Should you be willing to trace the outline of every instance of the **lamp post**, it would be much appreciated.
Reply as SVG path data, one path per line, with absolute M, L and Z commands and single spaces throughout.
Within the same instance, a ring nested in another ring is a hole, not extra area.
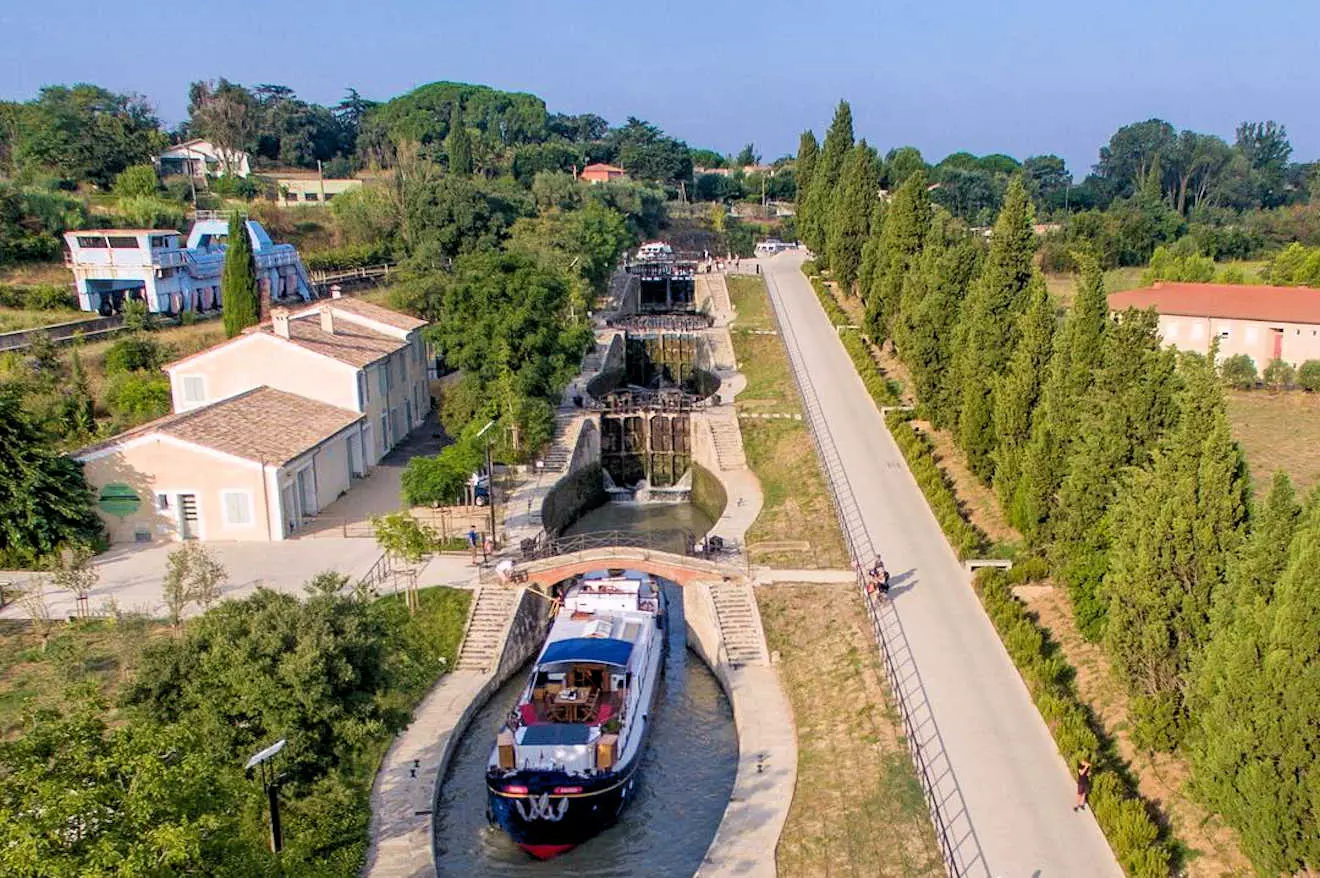
M 495 496 L 496 492 L 495 487 L 490 436 L 485 440 L 485 453 L 488 482 L 488 499 L 490 536 L 493 546 L 498 547 L 496 543 L 496 514 L 495 507 L 496 501 Z M 495 425 L 496 420 L 491 420 L 477 433 L 475 438 L 480 439 Z
M 267 798 L 270 810 L 270 844 L 272 852 L 277 855 L 281 852 L 283 845 L 282 830 L 279 812 L 278 792 L 283 776 L 276 772 L 273 760 L 285 747 L 287 739 L 280 739 L 276 743 L 253 755 L 245 765 L 245 772 L 250 780 L 254 775 L 254 768 L 259 768 L 263 790 Z

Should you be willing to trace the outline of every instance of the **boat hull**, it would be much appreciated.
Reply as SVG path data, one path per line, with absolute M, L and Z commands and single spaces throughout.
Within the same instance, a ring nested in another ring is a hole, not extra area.
M 526 776 L 507 776 L 488 780 L 488 804 L 490 821 L 528 853 L 540 859 L 548 859 L 563 853 L 588 840 L 617 821 L 624 808 L 637 792 L 639 755 L 627 769 L 597 778 L 586 779 L 553 773 L 539 772 Z M 512 794 L 504 791 L 511 786 L 527 787 L 527 793 Z M 574 793 L 555 793 L 566 788 L 582 790 Z

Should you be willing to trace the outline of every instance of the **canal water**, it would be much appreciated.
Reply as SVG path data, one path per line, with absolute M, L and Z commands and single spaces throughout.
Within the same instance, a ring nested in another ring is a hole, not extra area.
M 686 552 L 685 540 L 680 532 L 686 531 L 699 538 L 709 531 L 714 522 L 692 503 L 654 503 L 608 502 L 583 515 L 564 532 L 565 536 L 608 531 L 626 531 L 635 533 L 670 534 L 674 543 L 670 550 L 680 553 Z
M 625 809 L 619 822 L 585 844 L 549 862 L 533 860 L 486 820 L 485 769 L 497 731 L 526 683 L 525 672 L 518 672 L 478 713 L 456 749 L 447 772 L 436 816 L 436 866 L 440 876 L 619 876 L 691 876 L 700 865 L 726 808 L 736 772 L 737 742 L 731 709 L 718 683 L 699 657 L 686 649 L 680 586 L 665 584 L 670 609 L 669 652 L 648 749 L 643 758 L 640 793 Z

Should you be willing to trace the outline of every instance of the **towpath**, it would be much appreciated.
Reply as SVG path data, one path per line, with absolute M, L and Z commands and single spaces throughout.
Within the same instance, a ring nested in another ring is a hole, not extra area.
M 899 658 L 906 697 L 920 702 L 920 734 L 957 854 L 968 875 L 1010 878 L 1068 878 L 1122 874 L 1090 811 L 1073 812 L 1073 779 L 971 586 L 967 575 L 949 546 L 800 267 L 803 255 L 790 253 L 761 261 L 794 365 L 815 392 L 817 421 L 826 425 L 822 439 L 835 447 L 828 475 L 854 502 L 850 530 L 881 553 L 894 579 L 892 609 L 886 629 L 905 638 L 905 655 Z

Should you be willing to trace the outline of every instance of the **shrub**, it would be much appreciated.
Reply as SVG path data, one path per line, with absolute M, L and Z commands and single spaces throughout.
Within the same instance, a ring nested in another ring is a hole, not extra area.
M 170 381 L 163 376 L 131 372 L 117 374 L 108 382 L 104 391 L 104 401 L 107 409 L 120 425 L 124 427 L 163 416 L 170 411 L 171 401 Z
M 256 181 L 235 175 L 221 175 L 210 182 L 210 189 L 214 194 L 222 197 L 237 198 L 250 201 L 257 195 Z
M 1299 368 L 1296 375 L 1296 382 L 1304 391 L 1313 392 L 1320 390 L 1320 360 L 1306 360 Z
M 154 196 L 158 189 L 158 179 L 154 168 L 148 164 L 128 167 L 116 176 L 113 186 L 114 194 L 124 198 Z
M 130 337 L 117 340 L 106 352 L 105 367 L 107 374 L 112 375 L 131 372 L 153 372 L 159 370 L 166 360 L 166 351 L 158 344 L 149 338 Z
M 1263 383 L 1272 390 L 1283 390 L 1289 388 L 1294 382 L 1296 371 L 1290 364 L 1280 359 L 1274 359 L 1267 366 L 1262 376 Z
M 305 254 L 303 258 L 304 264 L 308 270 L 319 271 L 330 271 L 373 266 L 392 261 L 392 253 L 387 244 L 367 244 L 346 245 L 327 250 L 316 251 Z
M 403 500 L 410 505 L 433 505 L 452 504 L 458 499 L 464 486 L 473 472 L 481 466 L 482 453 L 472 445 L 460 442 L 446 447 L 435 457 L 415 457 L 409 461 L 401 477 Z
M 986 537 L 965 518 L 951 483 L 935 461 L 933 448 L 928 439 L 909 425 L 910 413 L 894 411 L 889 414 L 887 420 L 890 431 L 908 464 L 909 469 L 959 558 L 963 559 L 982 552 L 986 545 Z
M 147 195 L 121 198 L 117 206 L 117 220 L 126 227 L 135 228 L 172 229 L 181 230 L 186 226 L 187 220 L 185 210 L 182 204 Z
M 1229 386 L 1238 389 L 1252 389 L 1257 383 L 1257 372 L 1255 364 L 1251 357 L 1245 354 L 1238 354 L 1226 358 L 1220 366 L 1220 372 L 1221 380 Z
M 808 259 L 803 262 L 800 268 L 803 273 L 809 277 L 817 277 L 820 273 L 820 268 L 815 259 Z
M 77 300 L 70 287 L 53 284 L 42 284 L 29 286 L 0 285 L 0 306 L 11 308 L 29 310 L 64 310 L 77 309 Z

